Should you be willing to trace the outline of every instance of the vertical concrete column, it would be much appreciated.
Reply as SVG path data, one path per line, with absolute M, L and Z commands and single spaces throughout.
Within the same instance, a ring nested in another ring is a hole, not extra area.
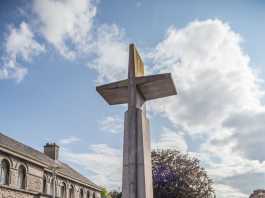
M 141 109 L 137 109 L 137 120 L 138 124 L 137 135 L 137 190 L 138 188 L 137 194 L 137 198 L 153 198 L 153 189 L 152 174 L 151 155 L 150 134 L 149 125 L 149 121 L 146 117 L 145 113 Z
M 124 143 L 123 150 L 124 148 L 123 163 L 123 173 L 122 194 L 123 198 L 153 198 L 152 176 L 151 157 L 150 135 L 149 132 L 149 122 L 144 113 L 140 108 L 136 108 L 136 120 L 135 124 L 130 126 L 135 128 L 135 130 L 129 129 L 128 120 L 128 112 L 125 113 L 124 139 Z

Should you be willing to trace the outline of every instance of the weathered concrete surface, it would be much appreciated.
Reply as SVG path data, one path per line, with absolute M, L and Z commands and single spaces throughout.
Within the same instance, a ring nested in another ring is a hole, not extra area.
M 145 101 L 169 96 L 174 95 L 176 94 L 176 90 L 170 73 L 165 73 L 167 74 L 161 74 L 145 76 L 137 77 L 135 79 L 136 85 L 138 90 L 141 94 L 143 97 Z M 98 86 L 96 89 L 102 96 L 110 105 L 123 104 L 128 103 L 128 80 L 121 80 L 123 81 L 119 81 L 107 84 L 102 86 Z
M 149 120 L 147 119 L 144 111 L 138 108 L 135 113 L 136 118 L 137 122 L 133 130 L 129 128 L 128 112 L 125 113 L 125 121 L 124 140 L 123 151 L 124 149 L 123 158 L 123 171 L 122 190 L 122 194 L 123 198 L 153 198 L 152 177 L 151 157 L 151 153 L 149 125 Z

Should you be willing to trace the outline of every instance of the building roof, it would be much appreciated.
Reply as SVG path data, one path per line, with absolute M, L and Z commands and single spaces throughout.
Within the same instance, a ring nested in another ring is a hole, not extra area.
M 54 160 L 49 157 L 43 153 L 31 147 L 17 141 L 5 135 L 0 132 L 0 148 L 1 146 L 16 153 L 46 165 L 48 169 L 53 169 L 50 167 L 58 167 L 60 168 L 56 171 L 60 174 L 60 173 L 65 176 L 72 179 L 73 180 L 77 180 L 81 183 L 85 183 L 84 184 L 95 188 L 100 190 L 102 188 L 95 184 L 87 178 L 83 176 L 78 172 L 65 163 L 62 162 L 58 160 Z

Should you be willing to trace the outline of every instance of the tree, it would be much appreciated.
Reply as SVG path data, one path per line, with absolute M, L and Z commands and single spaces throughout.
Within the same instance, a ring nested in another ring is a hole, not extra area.
M 112 191 L 108 194 L 113 198 L 121 198 L 122 197 L 122 193 L 117 191 Z
M 104 198 L 112 198 L 110 194 L 109 192 L 108 194 L 108 192 L 104 187 L 101 193 L 101 197 Z
M 200 167 L 199 160 L 195 158 L 191 157 L 186 154 L 185 155 L 175 150 L 158 150 L 152 152 L 152 169 L 154 189 L 154 198 L 214 198 L 215 194 L 212 186 L 213 182 L 207 175 L 206 171 Z

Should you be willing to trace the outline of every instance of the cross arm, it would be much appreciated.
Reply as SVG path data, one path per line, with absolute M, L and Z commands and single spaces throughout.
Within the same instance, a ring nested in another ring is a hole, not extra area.
M 151 75 L 147 76 L 136 77 L 135 82 L 136 80 L 136 85 L 137 89 L 139 92 L 143 97 L 145 101 L 169 96 L 174 95 L 178 94 L 177 93 L 175 86 L 170 73 L 166 73 L 164 74 Z M 128 103 L 128 80 L 121 80 L 123 81 L 119 81 L 96 87 L 97 92 L 107 101 L 107 103 L 111 105 Z

